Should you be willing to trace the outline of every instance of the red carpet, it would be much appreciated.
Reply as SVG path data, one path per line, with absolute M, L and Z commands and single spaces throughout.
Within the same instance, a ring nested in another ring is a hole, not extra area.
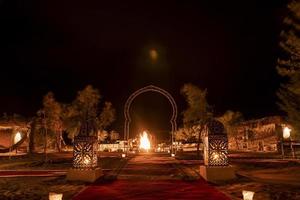
M 72 199 L 75 200 L 108 200 L 112 199 L 117 200 L 123 200 L 127 199 L 134 200 L 166 199 L 182 199 L 187 200 L 191 199 L 206 200 L 229 200 L 229 198 L 208 184 L 203 180 L 192 181 L 188 182 L 179 180 L 157 180 L 153 181 L 149 180 L 118 180 L 108 183 L 96 183 L 93 185 L 88 187 Z

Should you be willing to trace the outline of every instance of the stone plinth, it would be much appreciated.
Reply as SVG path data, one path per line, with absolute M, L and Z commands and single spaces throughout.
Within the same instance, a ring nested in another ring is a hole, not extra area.
M 201 165 L 200 168 L 200 175 L 206 180 L 210 182 L 224 181 L 233 179 L 236 177 L 235 174 L 235 168 L 232 166 L 211 166 Z
M 73 169 L 68 170 L 67 175 L 67 180 L 76 181 L 93 182 L 95 181 L 103 175 L 102 170 L 101 168 L 91 169 L 77 169 L 71 168 Z

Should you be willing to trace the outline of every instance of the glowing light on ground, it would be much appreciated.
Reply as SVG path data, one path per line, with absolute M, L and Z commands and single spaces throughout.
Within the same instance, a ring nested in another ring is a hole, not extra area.
M 59 194 L 50 192 L 49 195 L 49 200 L 62 200 L 63 194 Z
M 251 191 L 245 191 L 245 189 L 242 193 L 243 195 L 243 199 L 246 200 L 253 200 L 253 195 L 254 197 L 255 192 Z
M 147 151 L 150 150 L 151 146 L 150 145 L 150 141 L 148 137 L 148 135 L 146 131 L 145 130 L 141 136 L 140 134 L 140 144 L 139 148 Z
M 18 131 L 15 135 L 14 140 L 14 144 L 18 143 L 22 138 L 20 131 L 19 133 Z

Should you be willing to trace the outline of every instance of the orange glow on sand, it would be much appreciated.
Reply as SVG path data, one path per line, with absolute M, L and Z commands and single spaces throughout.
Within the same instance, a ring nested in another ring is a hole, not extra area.
M 142 135 L 140 135 L 140 144 L 139 148 L 147 151 L 150 149 L 150 141 L 148 137 L 148 135 L 146 131 L 145 132 L 144 130 Z

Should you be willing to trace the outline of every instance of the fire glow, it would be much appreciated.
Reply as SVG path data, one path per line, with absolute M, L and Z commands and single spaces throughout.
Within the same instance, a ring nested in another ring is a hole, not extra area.
M 150 149 L 150 141 L 148 137 L 148 135 L 146 131 L 145 130 L 141 136 L 140 134 L 140 144 L 139 148 L 147 151 Z

